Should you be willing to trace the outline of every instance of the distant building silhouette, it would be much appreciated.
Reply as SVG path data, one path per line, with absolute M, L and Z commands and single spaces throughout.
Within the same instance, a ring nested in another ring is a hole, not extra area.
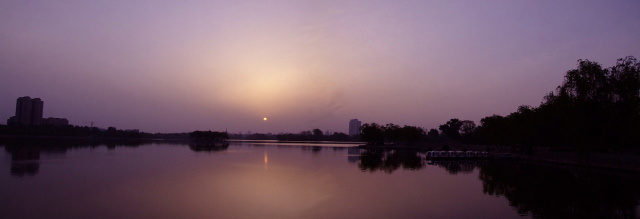
M 69 125 L 69 123 L 67 119 L 65 118 L 58 118 L 48 117 L 50 118 L 46 118 L 42 119 L 42 124 L 45 125 L 63 126 Z
M 17 99 L 15 116 L 10 117 L 7 121 L 7 124 L 39 125 L 51 125 L 60 126 L 69 125 L 68 119 L 62 118 L 55 118 L 51 117 L 47 118 L 43 118 L 43 101 L 39 98 L 35 98 L 31 99 L 28 95 L 24 97 L 20 97 Z
M 139 133 L 140 132 L 139 129 L 126 129 L 123 131 L 127 132 L 132 133 Z
M 361 121 L 360 121 L 357 119 L 351 119 L 349 123 L 349 136 L 353 136 L 361 134 L 360 133 L 361 125 Z
M 21 97 L 17 99 L 16 110 L 16 115 L 7 120 L 7 124 L 16 123 L 27 125 L 42 125 L 43 106 L 43 102 L 40 98 L 36 98 L 32 99 L 28 96 L 24 96 L 26 97 Z

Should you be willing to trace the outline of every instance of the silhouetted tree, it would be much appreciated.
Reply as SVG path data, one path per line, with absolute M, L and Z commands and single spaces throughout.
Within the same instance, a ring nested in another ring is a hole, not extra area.
M 455 118 L 449 121 L 445 124 L 439 126 L 439 128 L 446 136 L 447 137 L 453 140 L 457 140 L 461 137 L 459 132 L 463 124 L 459 119 Z
M 397 143 L 401 141 L 402 139 L 402 128 L 399 126 L 392 123 L 390 123 L 382 127 L 384 135 L 386 140 L 393 143 Z
M 476 127 L 475 122 L 468 120 L 463 120 L 461 130 L 463 135 L 466 134 L 471 134 L 475 132 Z
M 422 128 L 413 126 L 404 126 L 402 129 L 403 139 L 408 143 L 414 143 L 418 142 L 423 139 L 424 134 L 425 136 L 425 132 Z
M 470 120 L 464 120 L 460 123 L 462 123 L 461 132 L 462 132 L 461 135 L 463 142 L 470 143 L 475 143 L 475 136 L 476 128 L 475 122 L 474 122 Z
M 362 141 L 364 141 L 371 145 L 380 145 L 384 144 L 384 138 L 383 127 L 379 125 L 376 123 L 366 123 L 362 125 L 361 132 L 361 137 Z
M 614 119 L 614 125 L 612 128 L 615 136 L 614 149 L 620 149 L 636 147 L 640 144 L 640 116 L 640 64 L 635 57 L 630 56 L 623 59 L 619 59 L 614 67 L 610 68 L 611 76 L 611 81 L 614 91 L 614 114 L 617 115 Z
M 324 134 L 321 130 L 316 128 L 315 130 L 314 128 L 312 132 L 314 136 L 323 136 Z
M 312 133 L 313 135 L 313 139 L 317 141 L 323 140 L 324 134 L 321 130 L 316 128 L 317 129 L 313 129 Z
M 477 132 L 481 137 L 483 142 L 488 144 L 501 145 L 506 145 L 507 143 L 505 134 L 507 129 L 506 125 L 506 120 L 504 117 L 497 115 L 492 115 L 494 116 L 486 117 L 481 119 L 481 126 L 477 128 Z
M 427 132 L 427 136 L 429 140 L 430 141 L 434 142 L 438 140 L 440 135 L 437 129 L 430 129 L 428 133 Z

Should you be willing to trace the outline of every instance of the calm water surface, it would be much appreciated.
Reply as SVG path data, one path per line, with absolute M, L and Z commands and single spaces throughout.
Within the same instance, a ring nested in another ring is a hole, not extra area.
M 339 144 L 325 145 L 298 143 L 293 144 L 232 142 L 228 146 L 216 147 L 197 145 L 163 143 L 119 145 L 67 146 L 63 145 L 40 147 L 30 145 L 6 143 L 0 157 L 0 218 L 532 218 L 637 218 L 640 195 L 640 177 L 633 174 L 601 172 L 522 162 L 449 162 L 431 163 L 423 160 L 420 153 L 404 151 L 356 151 Z

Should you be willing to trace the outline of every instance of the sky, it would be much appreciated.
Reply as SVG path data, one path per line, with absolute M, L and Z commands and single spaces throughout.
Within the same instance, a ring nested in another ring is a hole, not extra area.
M 15 114 L 16 98 L 26 96 L 44 100 L 44 117 L 67 118 L 72 125 L 89 126 L 91 121 L 101 128 L 136 129 L 146 132 L 189 132 L 195 130 L 265 133 L 296 132 L 317 128 L 334 132 L 347 132 L 349 119 L 357 118 L 364 123 L 396 124 L 435 128 L 452 118 L 479 122 L 481 118 L 495 114 L 508 115 L 522 105 L 538 106 L 546 95 L 562 83 L 564 74 L 577 66 L 577 59 L 589 59 L 610 68 L 620 58 L 640 55 L 640 1 L 320 1 L 293 0 L 289 1 L 156 1 L 138 0 L 116 1 L 72 1 L 0 0 L 0 125 Z

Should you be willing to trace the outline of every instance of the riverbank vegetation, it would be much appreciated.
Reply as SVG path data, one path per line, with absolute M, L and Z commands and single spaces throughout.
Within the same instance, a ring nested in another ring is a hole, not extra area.
M 569 150 L 583 153 L 640 150 L 640 64 L 635 57 L 630 56 L 618 60 L 614 67 L 604 68 L 596 62 L 585 60 L 578 60 L 578 68 L 567 72 L 561 85 L 544 97 L 544 101 L 537 107 L 525 105 L 519 106 L 516 111 L 506 116 L 494 115 L 482 118 L 478 126 L 472 121 L 454 118 L 434 129 L 427 131 L 419 127 L 407 126 L 401 127 L 394 124 L 381 125 L 374 123 L 367 123 L 362 126 L 361 132 L 362 140 L 369 144 L 428 143 L 443 141 L 457 141 L 469 144 L 491 145 L 516 147 L 526 153 L 532 153 L 536 147 L 550 147 L 556 150 Z
M 549 93 L 539 107 L 520 106 L 517 111 L 506 116 L 495 115 L 483 118 L 475 133 L 477 143 L 504 145 L 520 145 L 529 150 L 537 146 L 545 146 L 570 149 L 581 152 L 598 151 L 598 152 L 621 151 L 638 148 L 640 144 L 640 65 L 635 57 L 627 57 L 619 60 L 614 67 L 604 68 L 598 63 L 587 60 L 578 60 L 578 68 L 567 72 L 561 85 L 553 92 Z

